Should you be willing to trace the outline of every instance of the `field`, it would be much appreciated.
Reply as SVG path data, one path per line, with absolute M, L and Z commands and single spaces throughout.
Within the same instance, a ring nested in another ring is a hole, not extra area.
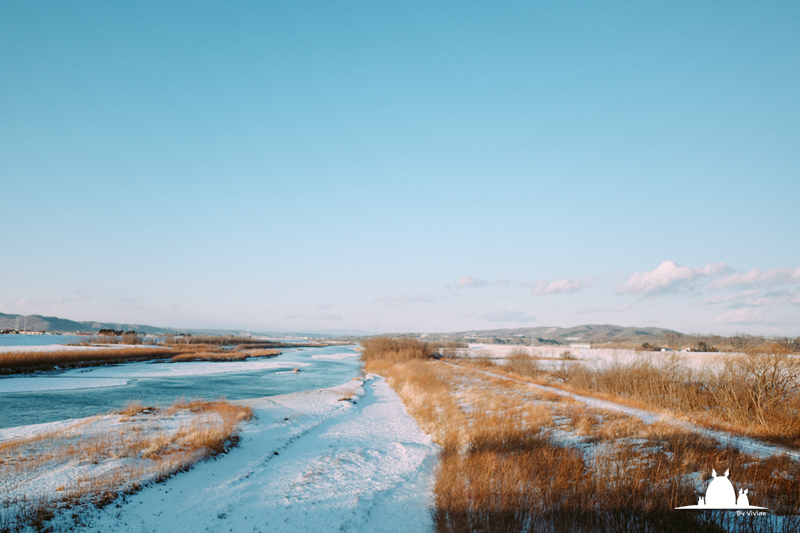
M 786 454 L 764 456 L 732 441 L 722 442 L 681 424 L 685 403 L 698 394 L 694 387 L 662 388 L 683 378 L 679 372 L 672 381 L 663 377 L 664 368 L 639 367 L 641 379 L 628 368 L 583 375 L 575 370 L 577 378 L 542 371 L 537 360 L 521 352 L 499 369 L 488 359 L 457 361 L 458 365 L 435 360 L 430 346 L 411 340 L 376 339 L 363 343 L 367 371 L 385 375 L 425 432 L 443 447 L 435 483 L 435 526 L 437 532 L 476 531 L 799 531 L 800 465 Z M 751 504 L 769 508 L 773 514 L 761 515 L 713 511 L 675 511 L 676 507 L 695 504 L 708 485 L 713 470 L 722 473 L 729 469 L 735 486 L 749 490 Z M 525 380 L 579 387 L 599 381 L 603 384 L 585 388 L 609 399 L 632 402 L 639 406 L 660 406 L 654 417 L 645 420 L 613 410 L 597 409 L 559 394 L 530 386 Z M 773 406 L 762 411 L 764 424 L 750 433 L 773 437 L 791 447 L 797 444 L 794 433 L 776 434 L 779 423 L 797 398 L 797 389 L 789 387 L 785 401 L 750 405 L 756 414 L 759 406 Z M 788 359 L 780 352 L 764 359 L 766 367 Z M 722 425 L 731 415 L 718 412 L 709 414 Z M 500 370 L 504 375 L 486 375 L 484 369 Z M 792 371 L 792 358 L 787 364 L 778 374 Z M 745 429 L 731 423 L 726 428 Z

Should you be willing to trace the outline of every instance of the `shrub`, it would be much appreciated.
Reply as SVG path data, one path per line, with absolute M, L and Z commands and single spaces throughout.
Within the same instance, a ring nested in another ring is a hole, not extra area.
M 362 340 L 361 345 L 363 350 L 361 358 L 365 361 L 376 360 L 387 360 L 395 362 L 401 362 L 413 360 L 424 360 L 433 359 L 437 357 L 436 347 L 429 343 L 407 338 L 394 339 L 386 337 L 376 337 L 371 339 Z
M 523 376 L 532 377 L 536 377 L 540 374 L 541 370 L 538 363 L 527 351 L 520 349 L 514 349 L 510 355 L 506 367 L 510 371 Z

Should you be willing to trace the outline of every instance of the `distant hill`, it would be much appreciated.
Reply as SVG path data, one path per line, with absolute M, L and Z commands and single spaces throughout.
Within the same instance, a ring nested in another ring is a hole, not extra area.
M 521 339 L 547 344 L 553 343 L 564 344 L 586 342 L 592 342 L 596 343 L 623 340 L 648 340 L 660 337 L 666 334 L 672 334 L 683 335 L 676 331 L 657 327 L 646 327 L 642 328 L 611 325 L 595 325 L 591 324 L 566 328 L 556 327 L 538 327 L 486 330 L 471 330 L 442 334 L 428 334 L 429 338 L 461 338 L 465 340 L 478 339 L 508 340 Z
M 189 333 L 193 335 L 239 335 L 244 336 L 250 334 L 275 337 L 319 338 L 324 338 L 371 335 L 373 333 L 359 330 L 324 330 L 313 332 L 257 332 L 253 331 L 220 329 L 180 329 L 137 324 L 126 324 L 90 321 L 75 321 L 63 318 L 37 315 L 17 315 L 0 313 L 0 330 L 7 329 L 14 329 L 16 324 L 20 330 L 24 327 L 29 331 L 97 333 L 100 329 L 131 330 L 146 334 L 168 334 Z
M 27 330 L 51 332 L 55 331 L 64 332 L 78 332 L 97 333 L 100 329 L 133 330 L 139 333 L 178 333 L 185 330 L 178 330 L 170 328 L 157 327 L 139 324 L 125 324 L 88 321 L 75 321 L 62 318 L 37 315 L 16 315 L 0 313 L 0 329 L 13 329 L 17 325 L 21 330 L 24 326 Z

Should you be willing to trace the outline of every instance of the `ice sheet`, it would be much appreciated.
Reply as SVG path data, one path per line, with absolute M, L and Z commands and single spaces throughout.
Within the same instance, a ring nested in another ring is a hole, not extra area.
M 129 381 L 125 379 L 76 377 L 70 378 L 58 376 L 46 377 L 13 377 L 0 379 L 0 393 L 31 392 L 109 387 L 126 385 Z

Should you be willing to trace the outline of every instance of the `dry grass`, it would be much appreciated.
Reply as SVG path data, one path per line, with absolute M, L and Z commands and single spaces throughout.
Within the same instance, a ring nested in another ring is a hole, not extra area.
M 366 356 L 366 370 L 387 376 L 389 384 L 396 390 L 423 430 L 444 448 L 436 474 L 434 519 L 437 532 L 576 531 L 637 531 L 646 532 L 725 531 L 735 528 L 751 531 L 798 531 L 797 517 L 785 517 L 782 522 L 760 517 L 738 518 L 722 512 L 695 513 L 674 511 L 674 507 L 696 503 L 697 492 L 708 484 L 702 478 L 714 468 L 721 472 L 731 467 L 738 485 L 749 487 L 753 499 L 781 514 L 796 513 L 800 502 L 800 484 L 787 485 L 800 478 L 798 465 L 786 459 L 756 460 L 733 450 L 720 448 L 717 442 L 665 423 L 648 426 L 626 415 L 590 410 L 580 404 L 546 394 L 531 393 L 527 386 L 421 358 L 407 360 L 391 355 L 401 350 L 393 348 L 387 356 Z M 528 360 L 519 353 L 518 361 L 527 366 Z M 571 436 L 565 442 L 558 435 Z M 581 443 L 576 447 L 564 442 Z
M 437 353 L 437 346 L 413 339 L 406 338 L 398 339 L 393 339 L 385 337 L 377 337 L 361 341 L 362 351 L 362 359 L 366 361 L 377 360 L 383 360 L 395 362 L 402 362 L 412 360 L 425 360 L 435 358 Z
M 199 361 L 222 362 L 243 361 L 248 358 L 248 354 L 237 352 L 228 352 L 220 351 L 218 352 L 198 351 L 194 352 L 184 353 L 174 356 L 169 360 L 172 362 L 188 362 Z
M 80 350 L 68 350 L 47 352 L 41 351 L 13 352 L 0 352 L 0 375 L 27 373 L 38 371 L 51 370 L 56 367 L 65 368 L 71 368 L 112 364 L 117 364 L 127 362 L 169 358 L 176 353 L 170 348 L 142 348 L 132 348 Z
M 800 448 L 800 360 L 778 345 L 765 345 L 745 355 L 722 358 L 717 366 L 696 370 L 675 353 L 662 357 L 643 356 L 630 363 L 615 362 L 598 370 L 579 363 L 566 364 L 561 370 L 549 374 L 551 386 L 566 385 L 569 390 L 593 395 L 639 407 L 666 411 L 705 426 L 750 436 L 793 447 Z M 508 371 L 525 377 L 509 366 Z
M 238 442 L 237 430 L 240 423 L 252 417 L 252 410 L 219 400 L 211 402 L 202 401 L 178 402 L 164 410 L 132 403 L 119 412 L 112 415 L 94 417 L 55 431 L 43 432 L 30 437 L 0 442 L 0 490 L 4 512 L 0 522 L 9 532 L 36 525 L 32 520 L 42 513 L 32 513 L 31 506 L 41 506 L 44 501 L 50 515 L 69 507 L 84 504 L 104 505 L 116 499 L 118 494 L 134 492 L 146 483 L 163 480 L 201 460 L 223 452 Z M 35 487 L 39 478 L 49 472 L 63 472 L 63 482 L 48 494 L 42 494 L 26 502 L 28 487 Z
M 272 357 L 283 354 L 281 350 L 271 349 L 259 349 L 246 352 L 247 356 L 252 358 L 267 357 Z
M 235 350 L 225 350 L 212 345 L 204 344 L 194 344 L 180 347 L 181 353 L 171 358 L 171 362 L 180 362 L 203 361 L 222 362 L 243 361 L 249 358 L 268 357 L 272 357 L 283 353 L 279 350 L 271 349 L 260 349 L 252 350 L 244 349 L 240 346 Z
M 58 368 L 62 369 L 105 365 L 159 359 L 169 359 L 173 362 L 208 361 L 228 362 L 233 361 L 242 361 L 248 358 L 271 357 L 282 354 L 281 350 L 271 349 L 253 349 L 241 346 L 236 350 L 225 350 L 214 344 L 195 343 L 186 345 L 174 345 L 170 347 L 102 348 L 82 350 L 7 352 L 0 353 L 0 375 L 7 375 L 52 370 Z
M 506 369 L 519 375 L 530 377 L 537 377 L 542 372 L 538 363 L 525 349 L 514 349 L 511 353 L 505 366 Z

